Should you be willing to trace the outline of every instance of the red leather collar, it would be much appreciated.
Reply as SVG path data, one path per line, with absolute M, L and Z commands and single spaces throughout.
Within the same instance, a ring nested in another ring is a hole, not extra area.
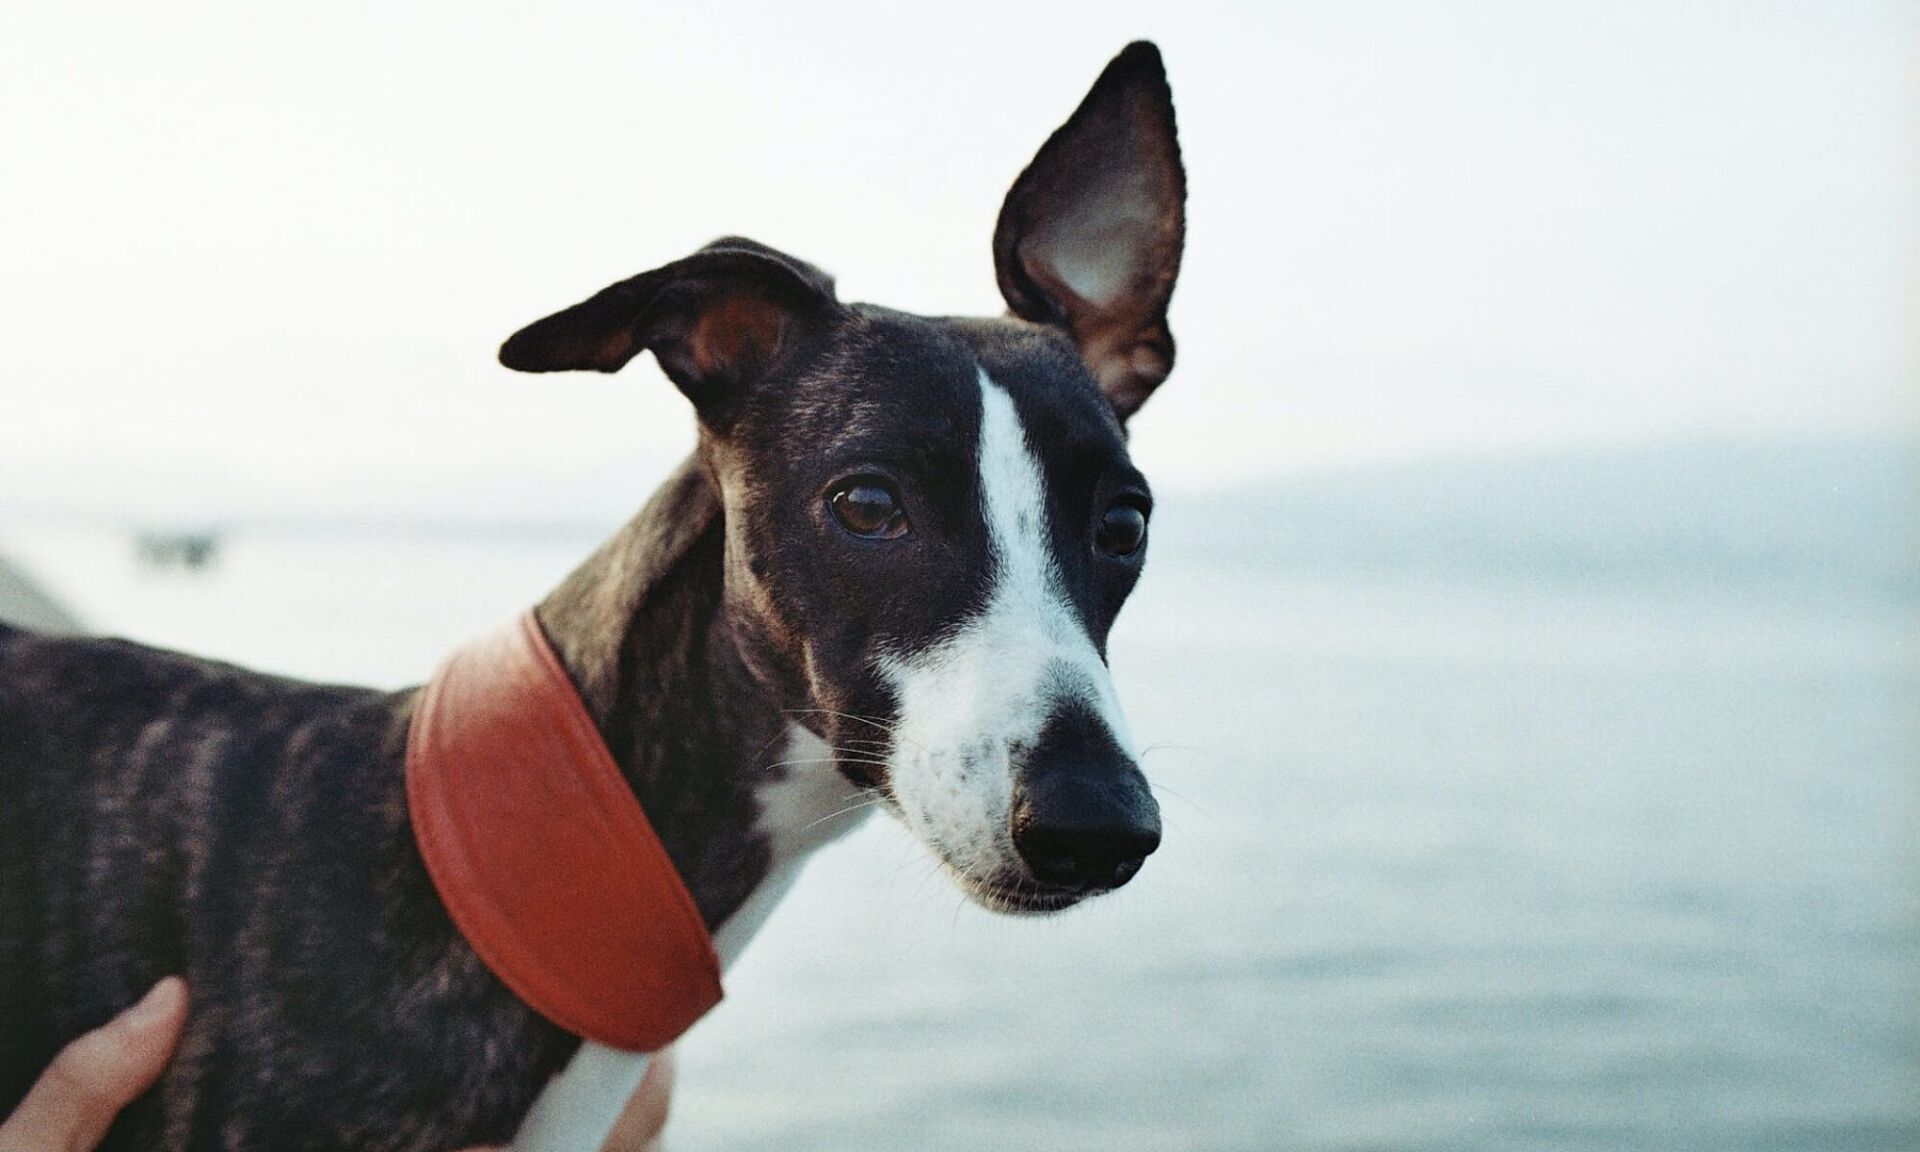
M 702 918 L 531 611 L 510 626 L 454 653 L 421 691 L 412 720 L 405 764 L 410 818 L 427 869 L 456 926 L 490 969 L 539 1014 L 569 1032 L 618 1048 L 654 1052 L 681 1034 L 721 999 L 719 963 Z

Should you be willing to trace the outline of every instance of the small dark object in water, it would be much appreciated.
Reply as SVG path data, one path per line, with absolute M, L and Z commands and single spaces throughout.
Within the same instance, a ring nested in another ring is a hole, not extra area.
M 140 561 L 148 567 L 159 568 L 179 567 L 191 571 L 200 571 L 209 566 L 217 557 L 219 546 L 219 537 L 211 531 L 199 532 L 143 532 L 137 537 L 136 544 Z

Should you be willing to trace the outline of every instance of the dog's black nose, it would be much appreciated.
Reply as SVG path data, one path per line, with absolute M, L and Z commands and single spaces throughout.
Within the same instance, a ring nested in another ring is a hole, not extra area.
M 1144 805 L 1078 777 L 1044 778 L 1023 790 L 1014 805 L 1012 829 L 1015 846 L 1037 880 L 1075 889 L 1116 888 L 1129 881 L 1160 842 L 1160 823 L 1149 796 Z
M 1138 767 L 1115 743 L 1104 722 L 1082 707 L 1074 705 L 1051 720 L 1020 769 L 1021 782 L 1011 810 L 1011 833 L 1016 848 L 1037 881 L 1080 890 L 1117 888 L 1130 880 L 1161 841 L 1159 810 Z

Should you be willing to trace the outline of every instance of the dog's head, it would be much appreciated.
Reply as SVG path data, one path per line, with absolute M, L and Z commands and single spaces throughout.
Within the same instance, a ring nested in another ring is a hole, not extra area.
M 1171 100 L 1156 49 L 1140 43 L 1123 50 L 1012 187 L 992 242 L 998 280 L 1012 315 L 995 319 L 926 318 L 837 300 L 831 280 L 814 267 L 753 242 L 731 238 L 617 285 L 515 334 L 500 359 L 516 370 L 617 369 L 648 349 L 700 415 L 702 456 L 723 497 L 727 604 L 742 655 L 803 724 L 832 745 L 840 772 L 878 791 L 979 902 L 1003 910 L 1046 911 L 1126 883 L 1160 840 L 1159 812 L 1138 767 L 1104 659 L 1109 629 L 1142 570 L 1152 496 L 1128 455 L 1124 425 L 1170 371 L 1174 350 L 1165 315 L 1182 253 L 1185 193 Z

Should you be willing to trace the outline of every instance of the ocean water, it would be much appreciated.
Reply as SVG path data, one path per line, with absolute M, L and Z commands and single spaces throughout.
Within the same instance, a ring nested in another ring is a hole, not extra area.
M 1178 557 L 1155 561 L 1114 638 L 1112 662 L 1168 826 L 1163 848 L 1125 891 L 1055 918 L 1006 919 L 970 907 L 901 830 L 882 816 L 821 855 L 734 972 L 727 1001 L 686 1040 L 669 1148 L 700 1150 L 1763 1149 L 1920 1150 L 1920 607 L 1910 595 L 1728 580 L 1439 579 L 1381 568 L 1287 573 Z M 38 528 L 0 533 L 0 546 L 98 628 L 317 678 L 399 684 L 421 679 L 446 648 L 527 604 L 595 543 L 577 535 L 243 533 L 204 575 L 144 571 L 124 535 Z

